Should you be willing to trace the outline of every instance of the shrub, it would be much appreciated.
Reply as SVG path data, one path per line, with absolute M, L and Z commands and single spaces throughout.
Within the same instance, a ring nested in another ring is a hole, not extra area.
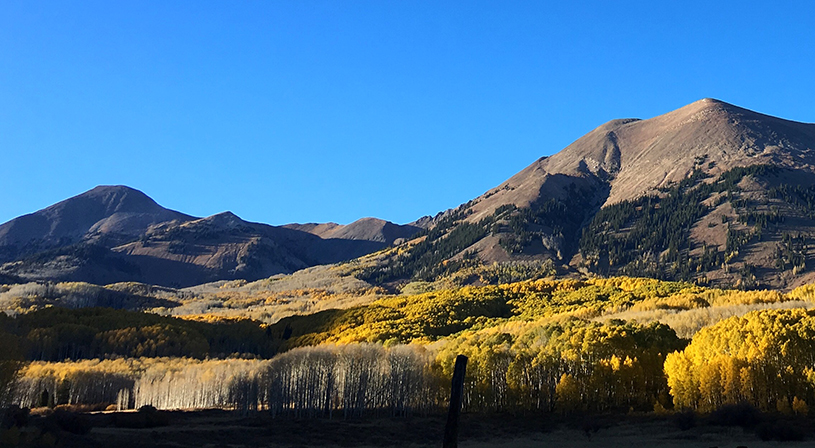
M 738 403 L 740 404 L 725 405 L 714 411 L 710 414 L 709 419 L 710 423 L 714 425 L 725 426 L 739 426 L 746 429 L 750 428 L 754 428 L 762 421 L 762 413 L 753 406 L 747 403 Z
M 88 417 L 84 415 L 60 409 L 56 409 L 48 418 L 49 422 L 55 424 L 59 429 L 74 434 L 83 435 L 89 433 L 92 428 L 92 426 Z
M 30 409 L 26 408 L 21 408 L 15 405 L 14 406 L 10 406 L 4 409 L 2 413 L 2 420 L 0 423 L 0 428 L 4 429 L 8 429 L 12 427 L 16 427 L 20 428 L 28 425 Z
M 696 426 L 697 422 L 697 418 L 695 412 L 691 410 L 687 410 L 685 411 L 676 413 L 673 417 L 674 422 L 681 431 L 686 431 Z
M 805 437 L 805 430 L 800 426 L 791 421 L 782 419 L 775 421 L 762 423 L 756 427 L 756 433 L 759 438 L 764 441 L 776 440 L 777 441 L 802 441 Z
M 114 425 L 118 427 L 129 428 L 149 428 L 161 426 L 165 426 L 169 424 L 168 414 L 158 411 L 154 406 L 146 405 L 139 408 L 138 413 L 118 413 L 114 414 Z
M 139 413 L 148 414 L 154 414 L 158 411 L 157 410 L 154 406 L 150 405 L 143 405 L 145 406 L 141 406 L 138 410 Z

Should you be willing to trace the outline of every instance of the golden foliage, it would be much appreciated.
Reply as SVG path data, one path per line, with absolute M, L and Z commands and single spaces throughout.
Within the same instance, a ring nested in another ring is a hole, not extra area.
M 533 322 L 543 318 L 563 316 L 602 320 L 611 318 L 634 319 L 643 322 L 658 321 L 671 325 L 685 337 L 692 336 L 698 329 L 734 314 L 743 314 L 753 309 L 798 304 L 777 291 L 745 291 L 710 289 L 687 283 L 623 277 L 605 279 L 576 280 L 572 279 L 527 281 L 493 286 L 468 287 L 383 298 L 366 305 L 340 310 L 329 310 L 311 315 L 286 318 L 270 327 L 271 333 L 286 340 L 283 347 L 292 347 L 330 342 L 381 342 L 391 339 L 406 342 L 417 340 L 434 340 L 470 328 L 487 328 L 513 321 Z M 692 310 L 712 310 L 692 314 Z
M 808 403 L 815 401 L 815 310 L 808 310 L 815 287 L 801 287 L 789 293 L 713 289 L 687 283 L 621 277 L 608 279 L 527 281 L 376 298 L 364 305 L 287 318 L 267 327 L 226 313 L 189 315 L 187 321 L 121 312 L 51 310 L 17 317 L 35 351 L 57 346 L 60 352 L 84 356 L 84 346 L 103 353 L 137 357 L 64 363 L 31 363 L 21 372 L 19 402 L 40 403 L 45 389 L 52 403 L 116 403 L 127 406 L 153 403 L 165 407 L 214 407 L 273 408 L 278 412 L 309 415 L 341 409 L 428 409 L 440 406 L 458 353 L 470 357 L 464 395 L 466 409 L 497 411 L 535 409 L 551 411 L 662 410 L 676 407 L 710 411 L 726 404 L 747 401 L 763 409 L 786 413 L 808 414 Z M 270 293 L 270 280 L 253 299 L 236 291 L 259 285 L 236 283 L 219 286 L 219 300 L 228 307 L 279 305 L 286 300 L 320 297 L 321 292 L 313 287 Z M 265 349 L 280 344 L 287 351 L 269 360 L 194 360 L 208 355 L 215 344 L 227 349 L 215 356 L 242 353 L 249 342 Z M 693 338 L 687 347 L 674 330 Z M 411 383 L 401 396 L 392 388 Z M 91 327 L 104 314 L 105 328 Z M 148 358 L 167 354 L 189 358 Z
M 755 311 L 740 317 L 732 317 L 700 331 L 684 351 L 670 354 L 665 363 L 665 370 L 675 403 L 679 407 L 711 411 L 725 404 L 746 401 L 762 409 L 771 409 L 786 412 L 796 397 L 805 402 L 814 399 L 813 367 L 815 360 L 815 311 L 796 309 Z

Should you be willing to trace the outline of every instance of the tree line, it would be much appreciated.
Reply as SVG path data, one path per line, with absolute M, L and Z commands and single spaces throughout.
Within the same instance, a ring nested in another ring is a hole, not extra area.
M 220 408 L 240 410 L 269 410 L 274 416 L 309 417 L 355 417 L 370 414 L 399 416 L 443 410 L 449 393 L 449 381 L 456 353 L 468 354 L 471 360 L 466 381 L 464 407 L 470 411 L 581 409 L 600 410 L 637 408 L 646 409 L 662 396 L 667 396 L 667 385 L 660 369 L 666 354 L 682 343 L 666 325 L 641 326 L 618 322 L 605 325 L 575 319 L 563 323 L 529 329 L 520 333 L 472 334 L 459 336 L 438 353 L 418 344 L 386 346 L 382 344 L 361 343 L 297 348 L 268 360 L 198 360 L 183 358 L 101 360 L 57 363 L 34 362 L 25 368 L 15 387 L 15 401 L 23 406 L 94 404 L 115 404 L 118 410 L 149 405 L 162 409 L 189 409 Z
M 25 359 L 32 360 L 54 361 L 112 357 L 224 357 L 237 354 L 246 357 L 270 357 L 277 352 L 276 345 L 262 324 L 247 319 L 237 320 L 223 320 L 211 322 L 188 320 L 152 314 L 106 308 L 93 308 L 71 309 L 50 307 L 37 311 L 19 315 L 14 319 L 0 312 L 0 327 L 19 340 L 19 348 Z
M 190 409 L 219 408 L 248 411 L 267 410 L 275 416 L 348 418 L 372 414 L 397 416 L 441 411 L 446 403 L 455 356 L 463 353 L 470 358 L 465 381 L 464 406 L 469 412 L 534 411 L 559 412 L 622 412 L 672 408 L 710 412 L 724 405 L 747 402 L 762 410 L 806 413 L 815 396 L 815 310 L 762 310 L 722 321 L 697 333 L 690 342 L 680 339 L 670 327 L 656 323 L 645 325 L 622 321 L 594 322 L 576 318 L 505 326 L 499 329 L 464 331 L 437 348 L 421 344 L 396 345 L 359 343 L 297 348 L 267 360 L 228 359 L 154 358 L 74 361 L 59 363 L 34 362 L 24 368 L 13 389 L 13 401 L 23 406 L 74 404 L 102 404 L 124 409 L 149 405 L 162 409 Z
M 469 411 L 622 412 L 670 408 L 710 411 L 728 403 L 749 402 L 762 409 L 801 413 L 815 398 L 815 309 L 765 309 L 726 319 L 682 339 L 667 325 L 604 318 L 615 313 L 638 313 L 792 303 L 799 307 L 815 299 L 815 286 L 808 285 L 789 292 L 721 290 L 684 283 L 631 278 L 585 280 L 533 281 L 390 298 L 340 314 L 308 316 L 259 330 L 265 339 L 295 341 L 276 355 L 247 359 L 237 356 L 220 358 L 99 356 L 91 359 L 58 362 L 36 361 L 24 365 L 8 397 L 24 406 L 83 404 L 124 409 L 149 405 L 159 408 L 219 408 L 241 410 L 267 410 L 278 416 L 299 417 L 381 415 L 404 415 L 443 410 L 456 354 L 469 356 L 463 406 Z M 38 328 L 34 322 L 53 322 L 59 315 L 72 325 L 83 325 L 87 319 L 97 321 L 99 335 L 121 326 L 131 318 L 119 311 L 89 310 L 86 315 L 73 310 L 57 310 L 25 320 L 0 318 L 0 342 L 10 348 L 0 352 L 0 366 L 19 367 L 22 356 L 9 356 L 30 332 L 15 336 L 14 330 Z M 183 321 L 176 330 L 193 330 L 209 323 Z M 214 335 L 229 336 L 212 329 L 200 332 L 202 344 Z M 144 329 L 169 319 L 147 315 Z M 126 338 L 116 344 L 133 348 Z

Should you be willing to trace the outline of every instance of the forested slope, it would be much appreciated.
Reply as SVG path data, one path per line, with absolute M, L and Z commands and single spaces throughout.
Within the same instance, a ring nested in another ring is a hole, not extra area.
M 620 412 L 691 408 L 708 411 L 728 403 L 747 401 L 763 409 L 802 413 L 815 399 L 808 354 L 811 350 L 810 324 L 815 288 L 808 285 L 785 294 L 775 291 L 745 291 L 708 288 L 688 283 L 622 277 L 590 280 L 540 280 L 383 298 L 363 306 L 286 318 L 269 327 L 248 320 L 202 322 L 105 309 L 70 310 L 51 308 L 1 320 L 5 341 L 16 341 L 30 359 L 74 359 L 61 362 L 35 361 L 24 367 L 13 393 L 14 400 L 28 406 L 71 403 L 126 408 L 148 404 L 162 408 L 194 408 L 267 409 L 280 416 L 360 415 L 370 413 L 397 415 L 443 410 L 456 354 L 470 357 L 465 386 L 465 408 L 472 411 Z M 709 311 L 700 323 L 698 311 Z

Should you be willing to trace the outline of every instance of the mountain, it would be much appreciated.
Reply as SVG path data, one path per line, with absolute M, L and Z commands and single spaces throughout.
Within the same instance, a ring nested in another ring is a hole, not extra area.
M 459 207 L 402 226 L 369 217 L 344 226 L 333 223 L 291 224 L 279 227 L 247 222 L 228 212 L 201 219 L 163 208 L 142 193 L 126 187 L 101 187 L 0 226 L 0 275 L 13 279 L 81 280 L 96 283 L 135 281 L 170 286 L 184 286 L 217 280 L 258 279 L 311 266 L 347 260 L 396 245 L 395 249 L 364 260 L 355 276 L 370 283 L 393 288 L 415 280 L 432 281 L 456 277 L 458 282 L 478 283 L 490 279 L 540 275 L 555 266 L 562 274 L 644 276 L 722 286 L 790 288 L 815 279 L 815 125 L 776 118 L 713 99 L 704 99 L 651 119 L 619 119 L 604 123 L 551 157 L 542 157 L 501 184 Z M 483 270 L 491 265 L 495 269 L 486 277 Z
M 403 241 L 418 232 L 421 228 L 414 225 L 400 225 L 376 218 L 363 218 L 347 225 L 341 225 L 334 223 L 310 224 L 289 224 L 282 227 L 308 232 L 325 239 L 336 239 L 353 240 L 374 241 L 384 243 L 389 245 Z
M 784 287 L 815 279 L 809 273 L 811 240 L 815 232 L 812 209 L 815 203 L 815 126 L 765 115 L 712 99 L 705 99 L 651 119 L 619 119 L 603 124 L 554 155 L 541 158 L 505 182 L 457 208 L 415 223 L 430 230 L 406 250 L 369 269 L 364 278 L 377 282 L 433 279 L 473 264 L 551 258 L 568 271 L 637 275 L 757 287 L 762 285 Z
M 245 221 L 229 212 L 198 218 L 164 208 L 140 191 L 124 186 L 101 186 L 34 213 L 16 218 L 0 226 L 0 275 L 28 280 L 83 281 L 100 284 L 129 281 L 179 287 L 226 279 L 255 280 L 316 265 L 332 263 L 357 257 L 379 250 L 418 231 L 417 227 L 396 225 L 385 221 L 367 218 L 348 225 L 310 225 L 315 228 L 334 230 L 315 233 L 307 231 L 310 226 L 294 225 L 279 227 Z
M 578 178 L 605 182 L 611 189 L 603 205 L 635 198 L 684 179 L 704 161 L 704 171 L 715 176 L 736 167 L 763 164 L 798 169 L 813 170 L 810 166 L 815 160 L 815 125 L 789 121 L 761 114 L 716 100 L 707 98 L 666 114 L 646 120 L 632 119 L 613 120 L 593 130 L 553 156 L 540 159 L 505 182 L 475 200 L 473 219 L 480 218 L 508 202 L 523 208 L 545 196 L 561 197 L 564 183 L 577 182 Z
M 125 239 L 142 234 L 152 225 L 163 222 L 174 221 L 184 222 L 195 218 L 162 207 L 142 192 L 125 186 L 99 186 L 89 191 L 63 201 L 39 211 L 16 218 L 0 226 L 0 247 L 5 248 L 4 261 L 19 255 L 26 255 L 37 252 L 43 249 L 68 245 L 92 238 L 102 238 Z

